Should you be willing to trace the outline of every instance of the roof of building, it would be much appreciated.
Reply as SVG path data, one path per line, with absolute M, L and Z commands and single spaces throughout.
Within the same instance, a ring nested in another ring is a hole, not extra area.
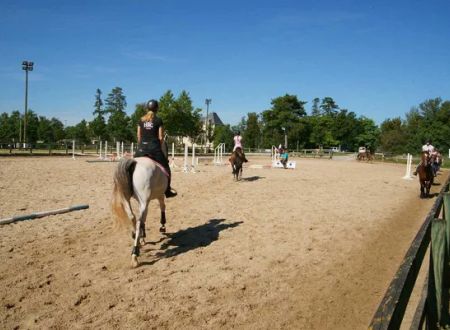
M 215 125 L 224 125 L 222 121 L 216 112 L 212 112 L 208 114 L 208 122 Z M 202 117 L 202 121 L 206 120 L 205 119 L 205 117 Z

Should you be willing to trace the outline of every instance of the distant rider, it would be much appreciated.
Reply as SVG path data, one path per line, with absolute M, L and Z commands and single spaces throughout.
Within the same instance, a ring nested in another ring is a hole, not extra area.
M 288 151 L 286 147 L 284 146 L 283 145 L 280 149 L 280 160 L 282 164 L 285 169 L 287 168 L 287 164 L 289 156 L 288 155 Z
M 433 145 L 431 144 L 431 140 L 427 140 L 425 144 L 422 147 L 422 152 L 427 152 L 430 158 L 435 149 Z M 412 173 L 415 175 L 417 175 L 417 170 L 419 166 L 420 166 L 422 162 L 420 161 L 416 168 L 416 170 Z
M 240 153 L 242 157 L 244 162 L 248 162 L 248 161 L 245 156 L 242 144 L 242 138 L 240 134 L 240 131 L 237 131 L 237 132 L 233 139 L 234 141 L 234 145 L 233 152 L 235 152 L 239 147 L 238 153 Z M 230 159 L 230 164 L 231 162 L 231 157 Z

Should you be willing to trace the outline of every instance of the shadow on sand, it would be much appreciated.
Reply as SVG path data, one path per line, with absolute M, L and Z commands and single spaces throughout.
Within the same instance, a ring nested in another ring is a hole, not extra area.
M 160 248 L 161 251 L 156 253 L 155 259 L 151 261 L 146 261 L 140 262 L 140 265 L 152 265 L 162 259 L 172 257 L 195 249 L 201 247 L 207 246 L 219 238 L 219 233 L 224 230 L 236 227 L 244 221 L 239 221 L 228 224 L 222 223 L 227 219 L 211 219 L 205 224 L 181 230 L 175 233 L 166 233 L 164 238 L 162 238 L 159 242 L 163 242 Z M 148 242 L 145 244 L 154 244 L 158 242 Z
M 249 177 L 241 178 L 241 181 L 245 181 L 249 182 L 256 181 L 262 179 L 266 178 L 265 177 L 257 176 L 253 176 Z

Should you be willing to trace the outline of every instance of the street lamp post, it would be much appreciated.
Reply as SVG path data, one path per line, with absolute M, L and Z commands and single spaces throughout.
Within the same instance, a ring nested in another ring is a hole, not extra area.
M 288 148 L 287 142 L 287 138 L 286 129 L 285 127 L 282 127 L 282 129 L 284 133 L 284 138 L 285 142 L 284 144 L 285 148 Z
M 206 109 L 205 127 L 205 136 L 206 134 L 205 143 L 208 144 L 209 144 L 208 120 L 209 110 L 209 106 L 211 102 L 211 99 L 207 99 L 209 98 L 205 99 Z
M 24 117 L 23 138 L 23 142 L 25 146 L 27 142 L 26 132 L 27 134 L 27 120 L 28 100 L 28 73 L 29 71 L 33 71 L 33 67 L 34 63 L 29 61 L 23 61 L 22 64 L 22 69 L 25 70 L 26 74 L 25 89 L 25 102 Z

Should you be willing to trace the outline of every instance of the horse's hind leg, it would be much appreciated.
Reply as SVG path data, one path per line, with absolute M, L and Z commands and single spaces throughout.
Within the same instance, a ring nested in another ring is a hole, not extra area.
M 165 203 L 164 196 L 162 196 L 158 199 L 160 206 L 161 213 L 160 222 L 161 226 L 159 230 L 161 233 L 165 233 L 166 232 L 166 228 L 165 226 L 166 222 L 166 218 L 165 213 L 166 207 Z
M 140 240 L 142 235 L 145 230 L 145 220 L 147 215 L 149 200 L 149 195 L 145 194 L 141 194 L 138 198 L 139 204 L 139 212 L 135 228 L 135 235 L 133 247 L 132 252 L 132 267 L 138 267 L 138 260 L 137 258 L 140 254 Z

